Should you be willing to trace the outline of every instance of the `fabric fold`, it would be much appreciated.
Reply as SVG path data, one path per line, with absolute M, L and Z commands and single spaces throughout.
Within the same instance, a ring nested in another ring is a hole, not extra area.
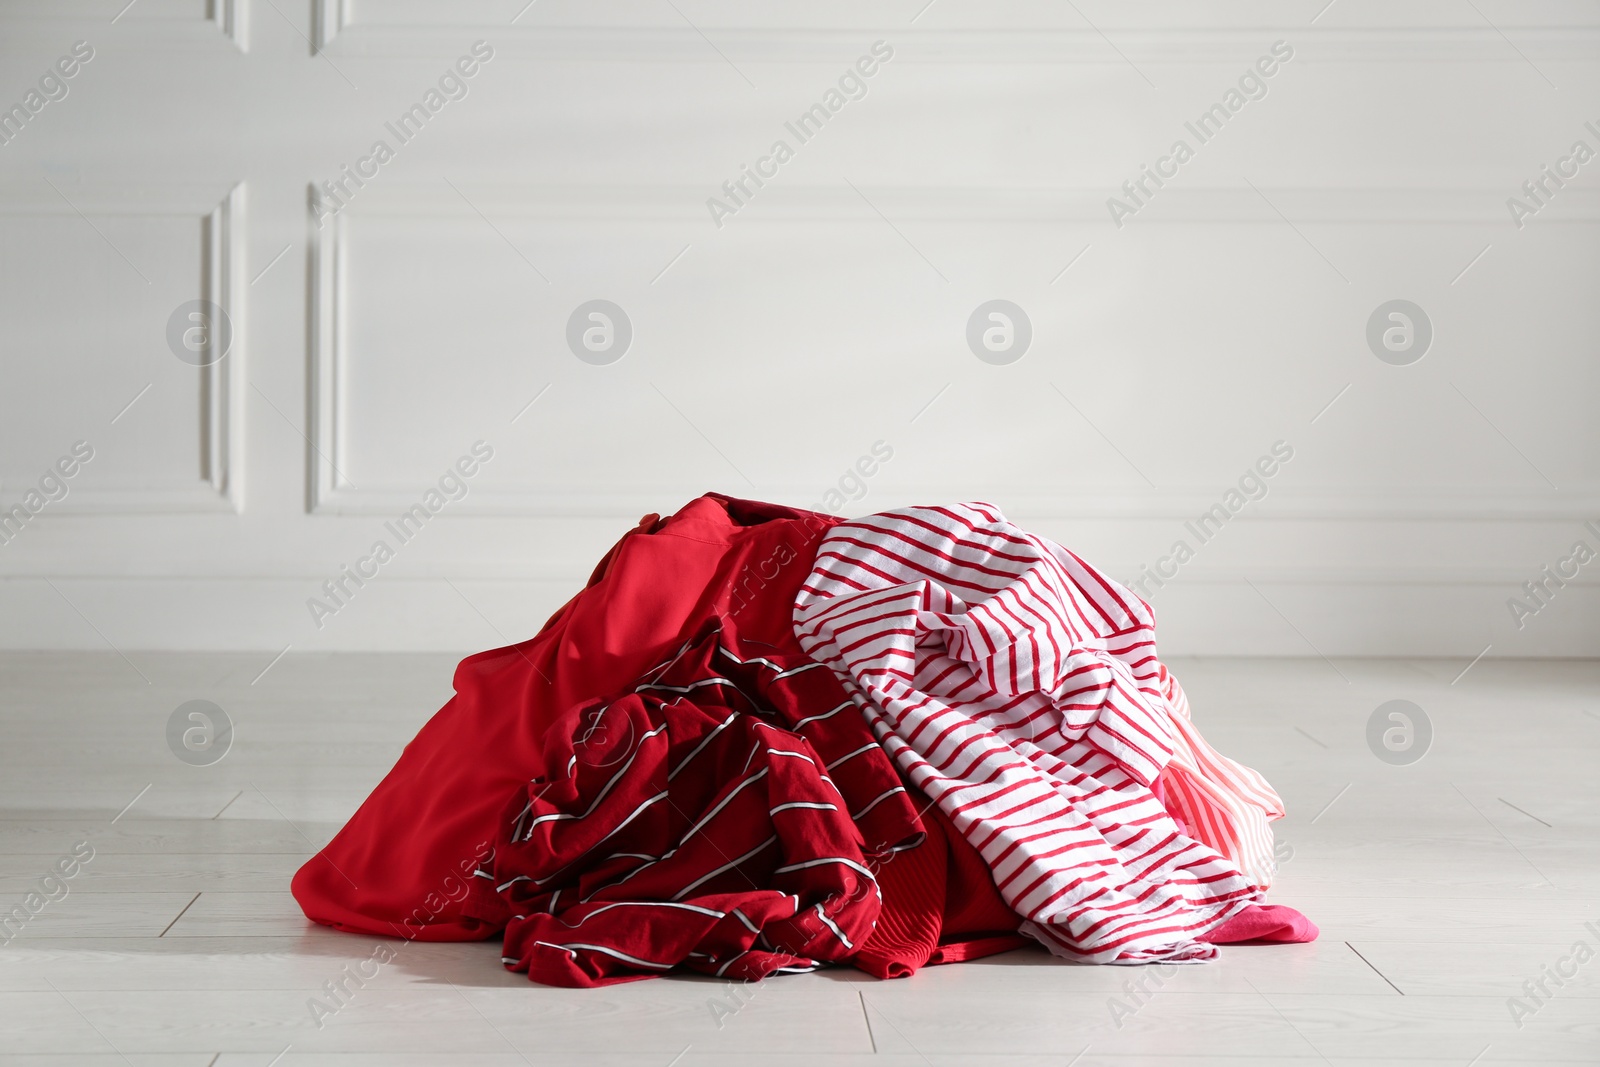
M 749 981 L 849 958 L 870 935 L 880 904 L 858 831 L 816 748 L 804 737 L 776 726 L 711 684 L 694 694 L 633 693 L 606 707 L 607 729 L 637 739 L 614 767 L 585 750 L 581 735 L 552 729 L 552 765 L 572 767 L 570 777 L 530 784 L 525 801 L 485 867 L 508 911 L 503 958 L 509 967 L 545 984 L 588 987 L 681 967 Z
M 939 809 L 920 794 L 912 793 L 927 835 L 918 846 L 893 852 L 872 863 L 883 901 L 877 924 L 865 945 L 852 961 L 855 966 L 879 978 L 906 978 L 925 966 L 971 960 L 1016 948 L 1028 942 L 1016 933 L 1020 922 L 997 891 L 982 858 L 954 829 Z
M 1153 615 L 1146 603 L 1069 551 L 1010 524 L 992 504 L 906 508 L 841 523 L 825 534 L 795 607 L 795 630 L 806 653 L 830 665 L 860 702 L 874 733 L 910 781 L 929 796 L 984 859 L 1004 900 L 1025 920 L 1021 929 L 1061 956 L 1095 962 L 1208 959 L 1217 951 L 1198 938 L 1259 898 L 1271 873 L 1270 835 L 1260 832 L 1282 809 L 1264 781 L 1215 755 L 1174 703 L 1182 694 L 1156 656 Z M 1189 817 L 1179 826 L 1157 789 Z M 1214 773 L 1231 767 L 1250 790 Z
M 1107 963 L 1211 959 L 1219 942 L 1312 940 L 1317 928 L 1293 909 L 1258 903 L 1274 871 L 1270 821 L 1283 815 L 1280 800 L 1259 774 L 1216 753 L 1194 726 L 1185 692 L 1157 658 L 1150 606 L 1061 546 L 1017 528 L 987 503 L 906 509 L 849 520 L 708 493 L 669 516 L 646 515 L 604 555 L 585 587 L 528 640 L 465 658 L 455 672 L 453 698 L 423 727 L 349 822 L 295 874 L 291 890 L 310 919 L 343 930 L 429 941 L 504 938 L 503 963 L 546 985 L 593 987 L 681 970 L 746 981 L 845 962 L 883 978 L 1008 950 L 1031 938 L 1067 959 Z
M 514 915 L 484 867 L 534 780 L 546 785 L 570 778 L 573 769 L 552 762 L 552 737 L 572 740 L 597 764 L 622 757 L 647 729 L 627 733 L 614 704 L 637 691 L 667 704 L 675 694 L 761 709 L 772 726 L 803 736 L 829 765 L 825 773 L 841 790 L 868 855 L 915 841 L 922 830 L 894 767 L 833 675 L 801 653 L 792 631 L 792 602 L 814 558 L 816 542 L 837 518 L 709 493 L 669 516 L 647 515 L 605 554 L 584 588 L 527 641 L 466 657 L 455 670 L 453 698 L 423 726 L 392 769 L 334 838 L 296 872 L 291 889 L 308 918 L 342 930 L 428 941 L 474 940 L 498 936 Z M 651 685 L 694 687 L 681 695 Z M 685 671 L 704 667 L 704 677 L 685 677 Z

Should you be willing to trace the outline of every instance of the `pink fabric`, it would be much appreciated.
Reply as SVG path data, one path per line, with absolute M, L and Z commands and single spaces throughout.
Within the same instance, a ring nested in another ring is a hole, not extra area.
M 1321 933 L 1314 923 L 1295 909 L 1282 905 L 1251 905 L 1215 928 L 1197 937 L 1199 941 L 1217 944 L 1259 941 L 1289 943 L 1302 943 L 1314 941 Z
M 1153 687 L 1160 691 L 1172 730 L 1172 755 L 1152 789 L 1165 808 L 1193 837 L 1234 862 L 1255 884 L 1268 889 L 1277 870 L 1270 821 L 1284 817 L 1282 800 L 1259 773 L 1224 756 L 1206 742 L 1191 721 L 1189 702 L 1181 686 L 1164 665 L 1157 662 Z

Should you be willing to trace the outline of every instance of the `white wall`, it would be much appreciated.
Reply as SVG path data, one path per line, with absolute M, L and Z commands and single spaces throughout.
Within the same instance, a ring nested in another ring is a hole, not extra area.
M 0 6 L 0 105 L 10 106 L 81 39 L 95 54 L 0 152 L 0 507 L 10 508 L 80 439 L 95 456 L 0 552 L 0 647 L 293 650 L 479 648 L 528 635 L 573 590 L 620 532 L 709 488 L 812 506 L 879 440 L 894 451 L 845 511 L 983 497 L 1129 581 L 1162 556 L 1277 441 L 1295 451 L 1250 504 L 1152 596 L 1171 653 L 1593 655 L 1600 652 L 1596 563 L 1517 629 L 1506 601 L 1580 539 L 1600 548 L 1600 425 L 1594 417 L 1600 202 L 1592 162 L 1519 229 L 1505 201 L 1580 139 L 1599 150 L 1600 4 L 1492 2 L 984 3 L 561 2 L 226 2 L 13 0 Z M 359 558 L 478 439 L 495 449 L 470 486 L 319 630 L 306 606 L 322 582 Z M 235 334 L 227 357 L 203 371 L 176 359 L 165 337 L 175 307 L 200 297 L 225 307 Z M 1426 357 L 1406 367 L 1381 363 L 1364 338 L 1374 308 L 1400 297 L 1423 307 L 1436 333 Z M 566 348 L 568 315 L 594 297 L 623 306 L 635 336 L 619 363 L 591 366 Z M 1023 359 L 996 367 L 967 350 L 968 315 L 995 297 L 1023 307 L 1034 335 Z M 784 129 L 880 39 L 894 53 L 808 144 Z M 1184 129 L 1279 40 L 1294 53 L 1207 144 Z M 386 128 L 481 39 L 494 53 L 408 144 Z M 307 194 L 382 138 L 395 156 L 320 227 Z M 705 201 L 782 137 L 795 156 L 719 228 Z M 1196 153 L 1119 228 L 1106 200 L 1181 137 Z

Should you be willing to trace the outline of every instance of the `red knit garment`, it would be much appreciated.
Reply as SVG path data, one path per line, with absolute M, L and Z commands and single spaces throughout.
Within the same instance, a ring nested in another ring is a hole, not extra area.
M 874 932 L 852 962 L 858 968 L 881 979 L 907 977 L 924 966 L 973 960 L 1031 943 L 1016 932 L 1021 920 L 1003 901 L 980 854 L 956 832 L 942 812 L 919 793 L 911 791 L 928 837 L 917 847 L 892 853 L 874 868 L 884 903 Z

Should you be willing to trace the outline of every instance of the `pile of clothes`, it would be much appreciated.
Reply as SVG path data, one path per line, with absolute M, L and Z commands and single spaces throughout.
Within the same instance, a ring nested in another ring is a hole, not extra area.
M 1311 941 L 1317 929 L 1295 910 L 1260 903 L 1274 870 L 1270 822 L 1284 812 L 1262 777 L 1214 751 L 1193 727 L 1183 690 L 1157 658 L 1150 606 L 1064 548 L 1012 525 L 988 503 L 909 508 L 850 520 L 710 493 L 665 519 L 649 514 L 602 559 L 587 586 L 529 640 L 462 660 L 452 700 L 425 726 L 343 830 L 296 874 L 292 889 L 308 918 L 339 929 L 428 941 L 503 938 L 505 966 L 552 986 L 595 986 L 686 969 L 744 981 L 847 963 L 884 979 L 1037 942 L 1067 960 L 1102 963 L 1206 961 L 1222 941 Z

